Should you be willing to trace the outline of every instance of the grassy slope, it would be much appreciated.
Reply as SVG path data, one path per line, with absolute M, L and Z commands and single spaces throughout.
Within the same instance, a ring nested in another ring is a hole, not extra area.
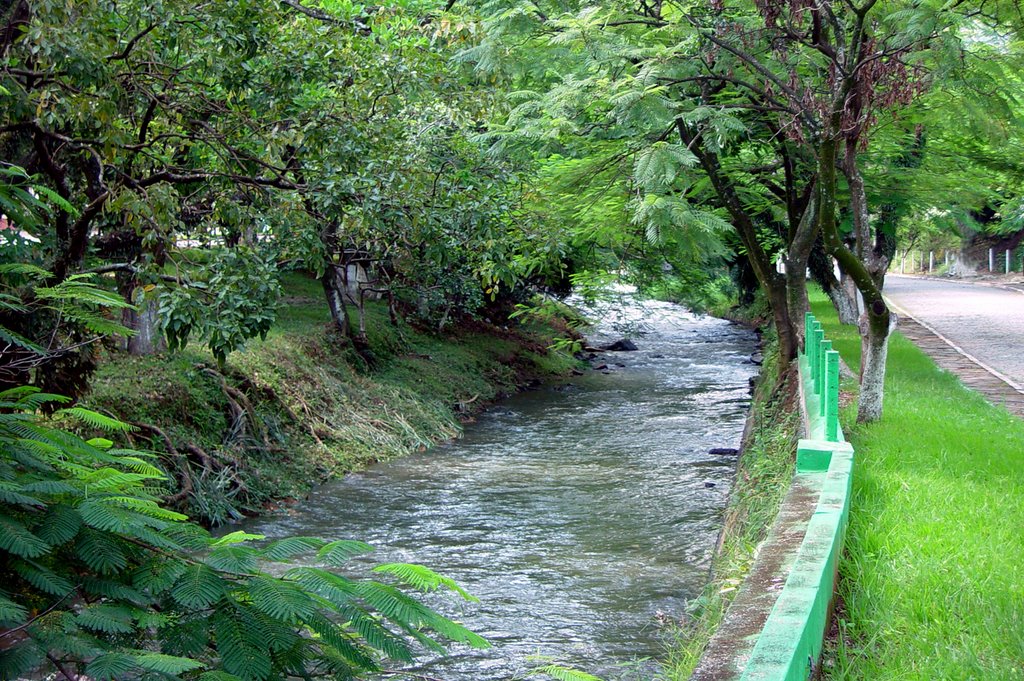
M 857 453 L 851 523 L 841 567 L 839 637 L 826 656 L 824 678 L 880 680 L 950 679 L 992 681 L 1024 677 L 1024 422 L 969 390 L 897 333 L 890 344 L 884 418 L 878 424 L 845 426 Z M 840 326 L 828 301 L 820 292 L 812 295 L 812 310 L 824 324 L 828 336 L 855 372 L 859 362 L 859 341 L 854 328 Z M 851 408 L 844 415 L 848 423 L 854 416 Z
M 202 369 L 215 366 L 211 355 L 195 344 L 180 352 L 147 357 L 111 356 L 101 368 L 85 403 L 135 423 L 153 424 L 169 435 L 180 455 L 169 456 L 159 437 L 135 442 L 159 452 L 166 468 L 182 478 L 185 458 L 197 489 L 184 504 L 188 513 L 218 523 L 240 512 L 254 512 L 276 499 L 298 495 L 320 480 L 456 436 L 460 431 L 459 413 L 472 411 L 532 380 L 568 371 L 575 363 L 570 356 L 545 351 L 554 329 L 538 324 L 507 331 L 483 326 L 453 330 L 451 337 L 421 333 L 404 324 L 392 328 L 383 305 L 368 306 L 368 336 L 377 363 L 371 368 L 328 330 L 329 315 L 317 281 L 298 275 L 288 275 L 277 322 L 265 341 L 255 341 L 229 357 L 224 373 L 230 385 L 241 390 L 251 403 L 254 418 L 234 419 L 218 377 Z M 212 465 L 185 450 L 190 443 L 209 455 Z

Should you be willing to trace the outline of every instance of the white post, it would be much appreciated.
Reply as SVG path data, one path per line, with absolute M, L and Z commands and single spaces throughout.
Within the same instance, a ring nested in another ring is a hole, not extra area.
M 930 275 L 933 271 L 934 267 L 934 251 L 930 251 L 929 254 L 929 271 Z
M 1010 264 L 1011 256 L 1011 252 L 1009 248 L 1005 252 L 1005 273 L 1009 275 L 1011 266 Z
M 900 273 L 903 274 L 905 273 L 906 257 L 906 251 L 905 248 L 902 254 L 900 268 Z
M 944 250 L 945 264 L 948 272 L 949 264 L 949 254 L 948 250 Z
M 989 273 L 994 272 L 994 248 L 989 248 Z

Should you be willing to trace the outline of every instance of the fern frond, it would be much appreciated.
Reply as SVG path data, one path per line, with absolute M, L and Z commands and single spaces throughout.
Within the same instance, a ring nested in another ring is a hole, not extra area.
M 240 608 L 235 607 L 218 612 L 214 618 L 214 629 L 217 646 L 224 669 L 245 681 L 264 681 L 271 675 L 271 660 L 267 653 L 266 632 L 261 631 L 257 621 Z
M 325 545 L 324 540 L 310 537 L 289 537 L 273 541 L 260 551 L 263 558 L 277 562 L 285 561 L 295 556 L 316 551 Z
M 50 549 L 49 545 L 29 530 L 21 521 L 6 515 L 0 514 L 0 549 L 23 558 L 34 558 L 42 555 Z
M 98 681 L 112 681 L 124 677 L 130 672 L 137 670 L 137 666 L 132 656 L 124 653 L 107 653 L 97 657 L 88 664 L 85 671 L 87 676 Z
M 88 426 L 112 432 L 130 432 L 137 430 L 136 427 L 129 424 L 91 410 L 80 407 L 70 407 L 58 411 L 55 415 L 62 416 L 67 416 L 79 420 Z
M 227 583 L 213 570 L 204 564 L 188 565 L 171 591 L 172 597 L 179 603 L 187 608 L 196 609 L 206 608 L 219 600 L 226 593 Z
M 328 543 L 319 550 L 317 555 L 319 559 L 330 565 L 337 566 L 342 566 L 351 558 L 360 555 L 366 554 L 374 551 L 374 547 L 364 542 L 353 540 L 339 540 Z
M 528 673 L 531 675 L 536 675 L 540 674 L 548 676 L 557 681 L 602 681 L 600 678 L 587 673 L 557 665 L 549 665 L 533 669 Z
M 128 565 L 128 560 L 123 549 L 123 542 L 111 534 L 94 530 L 86 527 L 79 535 L 76 542 L 77 556 L 90 568 L 101 574 L 110 574 L 124 569 Z
M 253 605 L 259 610 L 277 619 L 292 623 L 311 615 L 314 610 L 314 605 L 311 597 L 293 583 L 263 575 L 251 578 L 248 583 Z
M 206 665 L 201 662 L 187 658 L 151 652 L 138 652 L 131 655 L 136 665 L 143 669 L 163 675 L 176 676 L 203 668 Z
M 465 600 L 471 602 L 479 602 L 478 598 L 467 592 L 452 579 L 439 574 L 421 565 L 401 563 L 389 563 L 376 566 L 372 571 L 392 575 L 396 577 L 403 583 L 424 592 L 433 591 L 444 587 L 456 593 Z
M 331 621 L 317 611 L 303 618 L 303 622 L 323 643 L 331 647 L 350 664 L 355 668 L 370 671 L 378 671 L 379 667 L 374 659 L 358 646 L 355 639 L 339 625 Z
M 10 600 L 3 595 L 0 595 L 0 626 L 8 628 L 22 624 L 28 618 L 28 611 L 22 606 Z
M 265 535 L 259 534 L 252 534 L 240 530 L 229 533 L 218 538 L 211 543 L 211 547 L 218 547 L 250 541 L 257 541 L 265 539 Z
M 215 569 L 236 574 L 243 574 L 250 573 L 256 570 L 259 554 L 257 550 L 250 547 L 226 545 L 215 548 L 205 559 L 206 563 Z
M 81 517 L 76 509 L 64 504 L 57 504 L 49 507 L 37 531 L 40 539 L 52 546 L 56 546 L 66 543 L 75 537 L 82 525 Z M 39 491 L 54 494 L 68 494 L 65 487 L 70 487 L 72 492 L 78 492 L 72 485 L 57 484 L 55 480 L 53 485 L 48 485 L 43 482 L 33 483 Z
M 17 574 L 34 587 L 45 593 L 62 597 L 68 594 L 75 587 L 70 581 L 48 569 L 33 562 L 16 560 L 11 563 L 11 567 Z
M 87 606 L 76 614 L 76 624 L 90 629 L 108 634 L 131 633 L 134 629 L 130 609 L 125 607 L 105 604 Z

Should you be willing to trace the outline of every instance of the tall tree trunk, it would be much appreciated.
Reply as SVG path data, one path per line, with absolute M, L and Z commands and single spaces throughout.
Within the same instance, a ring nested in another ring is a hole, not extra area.
M 815 243 L 818 228 L 817 211 L 817 201 L 812 195 L 799 220 L 785 255 L 785 284 L 789 314 L 793 321 L 802 317 L 809 308 L 806 284 L 806 274 L 811 251 Z M 794 341 L 796 345 L 803 346 L 803 324 L 793 323 Z
M 697 157 L 708 176 L 716 193 L 731 216 L 734 227 L 744 247 L 750 265 L 766 293 L 771 307 L 779 343 L 780 358 L 786 365 L 796 358 L 799 345 L 796 322 L 790 311 L 785 278 L 776 271 L 772 262 L 758 238 L 758 229 L 750 215 L 746 211 L 734 186 L 722 169 L 717 155 L 708 151 L 697 137 L 696 133 L 689 129 L 682 120 L 677 120 L 677 130 L 681 140 Z
M 860 315 L 862 313 L 858 289 L 855 282 L 847 273 L 840 271 L 839 288 L 837 296 L 841 295 L 843 302 L 842 304 L 849 309 L 848 316 L 849 321 L 843 323 L 858 324 Z
M 344 284 L 337 270 L 337 266 L 332 262 L 327 264 L 324 274 L 320 278 L 330 312 L 333 325 L 345 338 L 350 338 L 350 325 L 345 298 Z
M 836 221 L 837 154 L 838 146 L 836 135 L 821 141 L 819 157 L 819 189 L 821 231 L 827 252 L 837 259 L 841 269 L 854 281 L 864 301 L 865 307 L 860 324 L 863 349 L 860 392 L 857 421 L 863 422 L 881 419 L 887 344 L 893 318 L 882 296 L 881 285 L 884 269 L 879 273 L 877 269 L 883 259 L 871 257 L 868 264 L 842 243 Z M 869 230 L 866 197 L 862 180 L 856 166 L 855 145 L 852 153 L 848 145 L 848 153 L 843 165 L 851 194 L 851 207 L 854 213 L 855 230 Z M 833 122 L 833 130 L 839 131 L 839 118 L 838 114 Z
M 834 261 L 825 251 L 823 244 L 819 240 L 812 251 L 809 261 L 809 267 L 813 278 L 819 285 L 831 301 L 836 311 L 840 322 L 845 325 L 857 325 L 859 316 L 856 300 L 856 287 L 848 276 L 840 273 L 840 278 L 836 277 L 834 270 Z
M 858 404 L 857 421 L 866 422 L 879 420 L 883 413 L 884 383 L 889 338 L 897 320 L 894 314 L 872 315 L 867 310 L 861 316 L 859 324 L 861 339 L 860 394 Z
M 136 309 L 125 309 L 123 315 L 123 324 L 136 333 L 127 339 L 126 348 L 129 354 L 137 356 L 149 355 L 166 350 L 166 343 L 160 327 L 160 321 L 157 300 L 143 294 L 134 296 Z

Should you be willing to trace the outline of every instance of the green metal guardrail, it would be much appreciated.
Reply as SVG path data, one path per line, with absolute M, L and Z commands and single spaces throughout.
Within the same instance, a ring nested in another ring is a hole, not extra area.
M 805 403 L 808 413 L 811 438 L 834 442 L 843 441 L 838 421 L 839 373 L 839 352 L 832 350 L 832 342 L 824 338 L 823 326 L 808 311 L 805 315 L 805 351 L 804 355 L 809 373 L 809 381 L 805 381 Z
M 854 454 L 852 447 L 845 440 L 838 420 L 839 394 L 839 355 L 825 337 L 821 325 L 809 312 L 805 318 L 805 351 L 799 358 L 801 390 L 804 400 L 807 437 L 798 442 L 795 484 L 819 490 L 813 512 L 783 588 L 765 622 L 739 677 L 740 681 L 806 681 L 815 673 L 828 623 L 836 576 L 849 516 Z

